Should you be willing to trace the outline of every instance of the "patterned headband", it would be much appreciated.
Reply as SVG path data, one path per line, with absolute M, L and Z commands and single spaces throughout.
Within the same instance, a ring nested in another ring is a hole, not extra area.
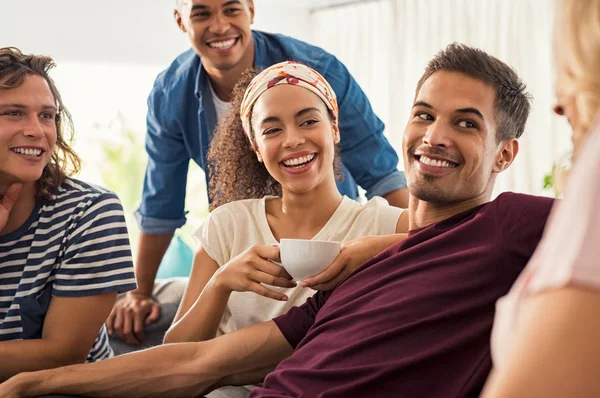
M 249 85 L 246 91 L 240 107 L 240 114 L 244 131 L 249 140 L 250 138 L 250 118 L 253 106 L 259 97 L 267 90 L 281 84 L 288 84 L 295 85 L 306 88 L 317 95 L 325 104 L 336 122 L 338 118 L 338 106 L 335 93 L 327 81 L 316 71 L 305 65 L 290 61 L 286 61 L 271 66 L 263 71 L 254 78 Z

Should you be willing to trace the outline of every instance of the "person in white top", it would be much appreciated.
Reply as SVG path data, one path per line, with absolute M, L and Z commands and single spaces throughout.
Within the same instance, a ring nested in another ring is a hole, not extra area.
M 261 322 L 270 320 L 305 302 L 315 291 L 309 287 L 325 290 L 333 288 L 367 260 L 405 237 L 408 226 L 407 217 L 402 217 L 403 209 L 390 206 L 384 199 L 376 197 L 363 205 L 339 194 L 336 184 L 336 145 L 340 141 L 337 104 L 334 92 L 322 76 L 307 66 L 290 61 L 271 66 L 252 79 L 251 71 L 243 77 L 234 92 L 233 111 L 218 128 L 208 157 L 211 164 L 212 213 L 196 234 L 200 244 L 195 257 L 189 283 L 173 324 L 166 334 L 165 343 L 201 341 Z M 327 270 L 298 284 L 292 280 L 283 267 L 275 263 L 279 258 L 278 241 L 283 238 L 294 238 L 344 242 L 342 252 Z M 228 387 L 214 392 L 210 396 L 246 396 L 250 390 L 237 387 Z
M 487 383 L 483 396 L 487 398 L 504 397 L 600 397 L 600 245 L 600 128 L 600 0 L 558 0 L 554 33 L 557 75 L 555 112 L 568 118 L 573 130 L 573 151 L 574 166 L 568 181 L 565 199 L 554 208 L 543 238 L 534 255 L 509 293 L 498 301 L 492 339 L 494 369 Z

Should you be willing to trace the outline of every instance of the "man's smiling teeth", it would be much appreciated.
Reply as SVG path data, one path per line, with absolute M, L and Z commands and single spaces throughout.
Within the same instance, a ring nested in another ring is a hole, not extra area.
M 42 151 L 43 150 L 38 149 L 20 148 L 12 148 L 11 150 L 16 153 L 28 156 L 37 157 L 41 155 Z
M 226 49 L 231 47 L 235 43 L 237 39 L 234 39 L 236 38 L 225 41 L 221 41 L 208 43 L 208 44 L 211 48 L 222 49 Z
M 428 165 L 436 167 L 443 167 L 452 168 L 457 166 L 447 161 L 439 160 L 432 159 L 425 156 L 421 156 L 419 160 L 421 162 Z
M 284 165 L 290 167 L 301 165 L 302 165 L 309 162 L 314 159 L 315 155 L 316 154 L 311 154 L 306 156 L 290 159 L 283 161 Z

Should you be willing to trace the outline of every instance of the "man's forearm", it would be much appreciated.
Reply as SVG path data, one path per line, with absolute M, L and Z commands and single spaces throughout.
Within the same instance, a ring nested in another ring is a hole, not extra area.
M 136 258 L 135 267 L 136 280 L 138 285 L 137 292 L 151 297 L 156 276 L 161 262 L 166 252 L 173 237 L 173 233 L 153 235 L 149 234 L 141 233 L 138 246 L 138 250 Z
M 23 373 L 8 381 L 8 384 L 14 383 L 18 384 L 17 393 L 24 396 L 35 396 L 51 394 L 85 395 L 91 397 L 149 397 L 172 396 L 195 396 L 206 390 L 210 390 L 210 386 L 223 377 L 210 372 L 210 367 L 205 368 L 206 372 L 196 368 L 196 355 L 201 347 L 196 343 L 183 343 L 175 345 L 166 345 L 89 364 L 77 365 L 31 373 Z
M 85 361 L 85 357 L 79 358 L 69 357 L 67 352 L 54 342 L 40 339 L 32 340 L 19 340 L 0 342 L 0 382 L 1 382 L 21 372 L 32 371 L 57 367 L 79 362 L 81 363 Z
M 120 356 L 100 362 L 19 375 L 7 382 L 17 385 L 15 389 L 23 396 L 32 396 L 52 394 L 62 394 L 83 395 L 93 397 L 132 397 L 197 396 L 227 383 L 236 382 L 244 383 L 262 380 L 266 369 L 273 367 L 293 351 L 275 324 L 271 321 L 240 330 L 206 342 L 169 344 Z

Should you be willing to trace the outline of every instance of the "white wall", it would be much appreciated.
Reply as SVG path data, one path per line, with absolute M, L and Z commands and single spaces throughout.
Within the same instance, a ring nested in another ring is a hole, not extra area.
M 98 2 L 87 0 L 0 0 L 0 47 L 15 46 L 28 53 L 48 54 L 55 59 L 58 66 L 51 72 L 66 105 L 72 113 L 76 131 L 75 150 L 83 158 L 83 169 L 80 178 L 113 189 L 124 199 L 132 194 L 127 179 L 119 186 L 111 186 L 103 179 L 107 155 L 101 148 L 107 143 L 122 146 L 126 157 L 129 150 L 143 152 L 143 138 L 145 130 L 146 98 L 158 73 L 167 67 L 177 55 L 189 48 L 187 36 L 179 31 L 173 19 L 174 0 L 105 0 Z M 299 7 L 299 0 L 255 0 L 255 29 L 281 33 L 305 40 L 311 38 L 308 7 Z M 188 192 L 192 192 L 188 207 L 193 226 L 195 213 L 202 214 L 206 207 L 204 178 L 198 168 L 193 168 L 189 177 Z M 138 139 L 134 145 L 123 141 L 124 131 L 133 131 Z M 129 222 L 132 240 L 137 236 L 135 223 Z M 134 205 L 125 203 L 129 216 Z M 142 173 L 143 170 L 131 169 L 127 173 Z M 125 125 L 120 127 L 121 119 Z
M 0 26 L 0 47 L 15 46 L 26 52 L 49 54 L 59 62 L 110 63 L 139 64 L 165 67 L 177 55 L 188 48 L 187 38 L 177 28 L 173 20 L 173 10 L 174 0 L 106 0 L 99 2 L 84 0 L 2 0 L 0 7 L 2 19 Z M 282 33 L 306 40 L 311 38 L 308 9 L 291 8 L 287 1 L 276 5 L 265 0 L 255 0 L 256 13 L 255 24 L 256 29 Z

